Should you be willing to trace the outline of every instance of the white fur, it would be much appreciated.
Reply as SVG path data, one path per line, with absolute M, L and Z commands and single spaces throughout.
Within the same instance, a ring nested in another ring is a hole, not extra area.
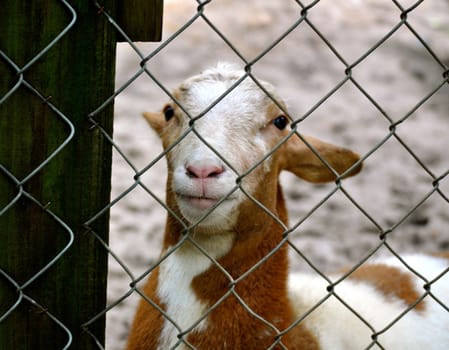
M 384 349 L 399 350 L 444 350 L 449 348 L 449 314 L 443 307 L 427 296 L 425 300 L 424 310 L 420 312 L 413 310 L 406 314 L 390 329 L 377 338 Z M 305 324 L 317 337 L 323 349 L 341 350 L 366 349 L 371 343 L 372 330 L 334 296 L 330 296 L 327 300 L 305 319 Z M 374 328 L 375 332 L 381 331 L 405 310 L 406 306 L 404 302 L 384 295 L 369 284 L 347 280 L 335 287 L 335 293 L 343 300 Z M 326 290 L 328 282 L 320 277 L 315 277 L 305 274 L 293 274 L 289 280 L 290 298 L 299 318 L 329 294 Z M 406 257 L 407 262 L 414 266 L 427 278 L 431 280 L 447 268 L 447 260 L 420 255 Z M 432 286 L 432 293 L 440 299 L 445 305 L 449 305 L 449 276 L 447 274 Z M 398 259 L 392 258 L 375 262 L 399 268 L 403 271 L 407 271 Z M 415 287 L 424 294 L 423 281 L 415 277 L 414 282 Z M 370 349 L 380 349 L 376 344 Z
M 166 305 L 166 313 L 182 331 L 190 327 L 204 315 L 209 305 L 199 300 L 190 286 L 193 278 L 206 271 L 212 264 L 211 260 L 208 258 L 188 241 L 181 247 L 176 250 L 162 262 L 159 269 L 158 288 L 158 296 L 162 302 Z M 212 238 L 202 237 L 194 239 L 207 253 L 216 260 L 226 254 L 231 248 L 233 240 L 233 234 L 226 234 Z M 158 350 L 164 350 L 171 349 L 177 342 L 178 329 L 168 319 L 164 319 L 164 323 L 159 341 Z M 200 322 L 195 328 L 195 330 L 204 330 L 207 326 L 207 319 Z M 184 345 L 180 345 L 177 349 L 188 349 Z
M 205 118 L 199 119 L 195 124 L 195 130 L 207 143 L 203 142 L 194 132 L 189 133 L 172 152 L 171 165 L 173 172 L 173 190 L 182 195 L 193 195 L 203 194 L 202 190 L 198 188 L 198 182 L 191 179 L 186 172 L 185 167 L 192 164 L 199 165 L 213 165 L 223 167 L 225 171 L 216 180 L 208 182 L 206 195 L 213 198 L 222 198 L 229 195 L 229 200 L 225 201 L 210 214 L 206 219 L 200 223 L 204 226 L 218 226 L 228 229 L 232 227 L 235 222 L 236 215 L 235 210 L 246 197 L 236 186 L 236 180 L 239 175 L 247 171 L 249 167 L 264 157 L 271 147 L 268 143 L 264 130 L 268 122 L 266 115 L 266 109 L 272 102 L 266 95 L 250 78 L 246 78 L 218 104 L 208 111 Z M 243 72 L 236 71 L 232 66 L 222 65 L 217 68 L 206 71 L 200 77 L 193 77 L 181 85 L 180 91 L 189 91 L 186 95 L 181 94 L 180 101 L 191 117 L 195 117 L 199 115 L 232 86 L 235 80 L 243 76 Z M 182 215 L 192 223 L 196 223 L 204 214 L 204 210 L 198 210 L 189 202 L 178 196 L 178 201 Z M 256 175 L 250 174 L 243 180 L 242 187 L 251 194 L 254 190 L 257 180 Z M 184 131 L 188 129 L 188 117 L 184 115 L 182 119 L 180 128 Z M 263 170 L 269 171 L 269 158 L 264 164 Z M 273 91 L 271 85 L 265 84 L 268 90 Z

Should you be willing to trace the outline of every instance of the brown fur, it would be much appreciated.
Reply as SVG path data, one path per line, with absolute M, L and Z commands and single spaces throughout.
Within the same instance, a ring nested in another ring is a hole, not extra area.
M 251 313 L 254 313 L 271 323 L 280 331 L 284 331 L 295 322 L 295 317 L 287 296 L 287 280 L 288 268 L 287 245 L 285 244 L 269 258 L 234 286 L 235 295 L 230 294 L 214 309 L 208 314 L 206 330 L 188 333 L 187 340 L 198 349 L 210 349 L 258 350 L 270 347 L 276 341 L 276 332 Z M 282 240 L 283 226 L 251 200 L 247 199 L 239 206 L 239 216 L 234 227 L 234 243 L 229 253 L 218 260 L 220 264 L 234 279 L 238 279 L 262 259 L 275 250 Z M 285 204 L 278 178 L 279 172 L 285 169 L 309 181 L 316 182 L 332 181 L 336 178 L 295 134 L 273 154 L 270 171 L 266 174 L 259 167 L 251 174 L 259 174 L 258 185 L 253 195 L 260 202 L 286 226 L 288 220 Z M 156 350 L 164 319 L 157 310 L 142 299 L 132 327 L 127 350 Z M 192 287 L 197 297 L 212 306 L 229 291 L 231 282 L 217 266 L 212 265 L 208 270 L 192 279 Z M 308 137 L 307 139 L 340 175 L 360 159 L 355 153 Z M 282 344 L 291 350 L 319 350 L 319 344 L 314 335 L 301 322 L 281 338 Z M 165 121 L 162 113 L 145 113 L 144 116 L 161 137 L 166 149 L 177 137 L 165 131 Z M 164 240 L 164 249 L 175 244 L 179 241 L 183 226 L 175 219 L 168 214 Z M 157 268 L 150 277 L 144 293 L 156 303 L 160 304 L 157 295 Z M 167 186 L 167 204 L 177 215 L 181 217 L 175 198 L 170 188 L 172 174 L 169 170 Z M 273 145 L 289 133 L 287 129 L 273 134 Z M 267 120 L 282 113 L 276 108 L 270 106 L 267 115 Z M 190 233 L 193 240 L 196 235 L 206 234 L 199 226 Z M 251 312 L 246 309 L 238 299 L 236 295 L 243 300 Z M 362 169 L 360 164 L 350 175 L 353 175 Z M 283 347 L 275 346 L 276 350 Z
M 274 340 L 274 332 L 260 321 L 253 317 L 240 303 L 234 295 L 230 295 L 209 317 L 210 325 L 206 332 L 188 336 L 190 341 L 201 349 L 221 349 L 225 343 L 229 349 L 261 349 L 268 348 Z M 273 324 L 279 329 L 286 329 L 293 320 L 286 296 L 286 282 L 287 261 L 286 248 L 284 245 L 276 254 L 235 286 L 235 291 L 251 310 Z M 218 261 L 234 279 L 238 278 L 270 252 L 281 240 L 282 228 L 253 204 L 245 203 L 254 208 L 252 212 L 262 220 L 249 220 L 243 216 L 237 226 L 239 230 L 236 234 L 236 241 L 229 254 Z M 230 282 L 226 277 L 216 266 L 212 266 L 209 270 L 194 279 L 193 288 L 200 299 L 208 301 L 211 306 L 229 290 Z M 269 336 L 256 336 L 265 333 L 272 334 Z
M 435 253 L 431 254 L 431 255 L 439 258 L 443 258 L 449 260 L 449 252 L 439 252 Z
M 402 271 L 398 268 L 382 264 L 374 264 L 372 265 L 362 266 L 350 275 L 350 279 L 366 282 L 374 286 L 385 295 L 394 297 L 404 301 L 407 306 L 413 305 L 421 296 L 421 295 L 416 289 L 413 283 L 412 274 Z M 421 301 L 413 308 L 418 311 L 425 311 L 425 302 Z
M 301 178 L 310 182 L 319 183 L 328 182 L 336 180 L 335 174 L 330 170 L 323 163 L 297 135 L 293 135 L 284 146 L 288 149 L 282 153 L 289 156 L 281 158 L 281 164 L 282 168 L 291 172 Z M 303 136 L 307 143 L 314 148 L 323 159 L 340 175 L 342 174 L 352 166 L 359 160 L 359 156 L 355 153 L 343 148 L 338 147 L 309 136 Z M 359 163 L 347 176 L 352 176 L 360 172 L 362 168 L 362 163 Z
M 143 300 L 140 303 L 131 328 L 132 330 L 128 339 L 127 349 L 140 350 L 148 350 L 157 348 L 158 339 L 155 335 L 160 334 L 163 324 L 163 317 L 161 313 L 149 303 Z M 156 294 L 158 277 L 158 267 L 152 273 L 143 291 L 146 296 L 160 307 L 164 309 L 164 308 Z
M 232 293 L 208 316 L 208 326 L 205 331 L 192 333 L 187 336 L 187 340 L 198 349 L 226 349 L 241 349 L 264 349 L 270 347 L 275 340 L 276 333 L 269 327 L 248 312 Z M 235 286 L 235 291 L 251 310 L 282 331 L 289 327 L 294 321 L 294 316 L 287 298 L 287 275 L 288 271 L 287 246 L 283 245 L 274 255 Z M 235 280 L 273 250 L 282 239 L 283 227 L 251 201 L 246 201 L 243 205 L 242 213 L 254 213 L 250 221 L 244 214 L 238 219 L 235 243 L 230 252 L 217 261 Z M 140 304 L 133 324 L 127 350 L 156 349 L 163 320 L 161 314 L 143 299 Z M 192 286 L 198 298 L 212 305 L 229 291 L 230 280 L 214 265 L 193 280 Z M 289 350 L 302 349 L 319 350 L 316 338 L 300 323 L 282 338 L 282 342 Z M 264 182 L 265 189 L 272 187 L 272 192 L 278 192 L 277 199 L 273 200 L 272 195 L 268 196 L 269 191 L 256 191 L 265 194 L 256 199 L 263 201 L 283 222 L 287 222 L 287 214 L 281 190 L 276 181 Z M 169 232 L 180 232 L 181 225 L 170 218 L 167 223 L 166 241 L 164 245 L 169 246 L 180 237 Z M 156 294 L 158 274 L 157 270 L 151 275 L 144 293 L 152 300 L 159 304 Z M 170 203 L 172 195 L 167 198 Z M 272 197 L 267 200 L 264 196 Z

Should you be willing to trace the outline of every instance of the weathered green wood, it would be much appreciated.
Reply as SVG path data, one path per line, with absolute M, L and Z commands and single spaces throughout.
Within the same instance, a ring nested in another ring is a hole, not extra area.
M 163 0 L 123 0 L 118 1 L 117 22 L 132 41 L 160 41 L 162 36 L 162 24 Z M 117 40 L 120 41 L 124 41 L 122 37 L 118 35 Z
M 64 221 L 74 231 L 75 239 L 69 251 L 46 272 L 24 289 L 24 293 L 35 300 L 67 326 L 73 336 L 72 349 L 98 349 L 91 336 L 81 330 L 81 325 L 104 309 L 106 300 L 107 251 L 81 225 L 110 201 L 111 146 L 96 128 L 92 129 L 87 116 L 114 92 L 115 30 L 94 5 L 94 1 L 72 0 L 70 4 L 76 9 L 77 20 L 73 28 L 53 47 L 24 73 L 24 78 L 71 120 L 75 128 L 75 136 L 66 147 L 39 172 L 24 184 L 24 189 Z M 22 84 L 0 107 L 0 163 L 21 181 L 52 153 L 70 133 L 70 129 L 52 109 Z M 0 217 L 0 268 L 22 285 L 50 261 L 70 241 L 67 231 L 42 208 L 24 196 Z M 45 0 L 27 1 L 3 1 L 0 12 L 0 47 L 20 68 L 27 63 L 67 26 L 71 19 L 71 14 L 62 2 Z M 26 300 L 22 300 L 20 304 L 0 325 L 0 349 L 28 350 L 45 349 L 62 349 L 67 342 L 67 336 L 47 315 Z M 12 285 L 0 275 L 0 318 L 19 296 Z M 17 83 L 18 77 L 10 66 L 0 56 L 0 98 Z M 0 212 L 18 193 L 18 188 L 0 169 Z M 112 134 L 113 106 L 110 105 L 94 117 L 108 133 Z M 107 242 L 108 236 L 108 212 L 93 223 L 93 230 Z M 100 340 L 104 341 L 105 319 L 101 318 L 88 329 Z M 116 14 L 116 0 L 103 0 L 102 4 L 112 16 Z

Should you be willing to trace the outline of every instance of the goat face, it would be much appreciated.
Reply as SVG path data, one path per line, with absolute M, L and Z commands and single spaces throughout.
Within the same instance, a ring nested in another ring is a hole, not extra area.
M 272 86 L 262 82 L 263 90 L 249 76 L 240 81 L 245 72 L 232 70 L 227 66 L 219 66 L 187 80 L 174 92 L 175 102 L 166 105 L 161 113 L 144 113 L 145 117 L 159 134 L 167 151 L 169 177 L 167 193 L 174 196 L 174 201 L 184 219 L 190 223 L 205 227 L 217 227 L 228 231 L 235 224 L 241 203 L 253 196 L 270 210 L 275 207 L 278 173 L 283 167 L 308 180 L 319 182 L 336 178 L 294 133 L 281 147 L 277 148 L 290 134 L 289 120 L 285 113 L 284 103 L 276 95 Z M 327 172 L 327 178 L 307 179 L 307 167 L 311 165 L 314 171 Z M 312 139 L 313 146 L 321 147 L 327 153 L 327 148 L 321 146 L 332 146 Z M 359 158 L 350 152 L 353 156 L 343 170 L 351 166 Z M 308 158 L 302 168 L 300 164 L 306 154 Z M 344 153 L 342 158 L 347 158 L 348 153 Z M 298 154 L 298 147 L 302 153 Z

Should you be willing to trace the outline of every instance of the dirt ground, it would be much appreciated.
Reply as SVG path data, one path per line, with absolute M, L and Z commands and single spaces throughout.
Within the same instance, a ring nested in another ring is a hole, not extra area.
M 339 190 L 313 212 L 314 207 L 333 191 L 334 185 L 310 185 L 286 174 L 282 176 L 292 225 L 300 223 L 292 236 L 292 241 L 320 270 L 329 271 L 348 265 L 354 265 L 380 244 L 379 232 L 394 228 L 387 241 L 391 248 L 401 253 L 449 250 L 449 175 L 440 179 L 437 190 L 433 183 L 449 171 L 449 84 L 444 84 L 443 69 L 411 31 L 416 31 L 447 68 L 449 60 L 449 2 L 445 0 L 425 1 L 407 16 L 407 21 L 371 54 L 360 59 L 400 22 L 400 10 L 393 2 L 385 0 L 336 0 L 320 2 L 308 11 L 309 24 L 304 21 L 253 66 L 254 75 L 273 84 L 286 101 L 294 119 L 309 115 L 300 125 L 301 132 L 350 148 L 367 157 L 363 171 L 359 176 L 343 181 L 343 187 L 352 200 Z M 144 73 L 135 80 L 116 98 L 114 140 L 126 159 L 116 150 L 113 163 L 112 200 L 119 199 L 112 208 L 110 247 L 115 256 L 110 256 L 108 301 L 111 306 L 127 294 L 131 280 L 141 275 L 158 258 L 165 216 L 164 208 L 141 186 L 135 186 L 134 175 L 152 162 L 162 150 L 159 140 L 141 117 L 143 111 L 160 109 L 169 97 Z M 247 61 L 254 59 L 300 19 L 301 9 L 295 1 L 263 1 L 213 0 L 203 12 Z M 244 67 L 243 61 L 202 18 L 198 19 L 148 63 L 149 70 L 170 91 L 186 78 L 220 61 L 232 62 Z M 123 349 L 138 296 L 133 294 L 107 312 L 107 350 Z M 186 0 L 165 0 L 164 41 L 196 14 L 197 2 Z M 128 44 L 119 44 L 117 63 L 117 89 L 123 86 L 139 71 L 140 58 Z M 164 199 L 166 168 L 163 158 L 142 175 L 142 183 L 158 197 Z M 307 270 L 307 264 L 296 254 L 291 253 L 292 270 Z M 144 56 L 150 53 L 161 43 L 135 43 Z M 316 105 L 340 83 L 341 87 L 321 104 Z M 351 66 L 352 81 L 344 81 L 347 66 Z M 382 246 L 375 255 L 390 255 L 390 251 Z M 420 106 L 419 102 L 442 85 L 440 89 Z M 341 58 L 327 46 L 320 36 L 324 36 Z M 396 124 L 392 135 L 391 121 L 398 122 L 405 117 L 406 121 Z M 399 1 L 406 9 L 413 1 Z M 370 96 L 371 102 L 357 86 Z M 375 107 L 373 100 L 384 113 Z

